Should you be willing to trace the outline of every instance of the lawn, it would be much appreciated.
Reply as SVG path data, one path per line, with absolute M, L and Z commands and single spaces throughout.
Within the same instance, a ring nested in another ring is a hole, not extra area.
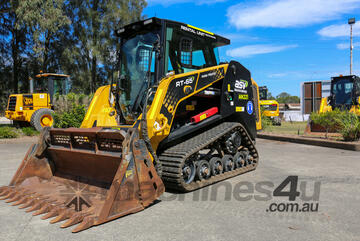
M 307 124 L 307 122 L 283 122 L 282 121 L 281 126 L 274 126 L 272 125 L 265 127 L 264 132 L 268 132 L 276 134 L 282 134 L 303 135 L 304 133 L 305 128 Z

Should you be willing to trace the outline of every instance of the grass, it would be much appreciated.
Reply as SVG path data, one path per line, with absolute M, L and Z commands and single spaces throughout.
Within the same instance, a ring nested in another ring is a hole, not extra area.
M 307 122 L 283 122 L 282 121 L 281 126 L 276 126 L 270 125 L 265 127 L 264 132 L 268 132 L 276 134 L 280 134 L 303 135 L 304 133 L 305 128 L 307 124 Z
M 39 134 L 40 133 L 33 128 L 34 127 L 29 127 L 17 128 L 13 126 L 9 125 L 0 125 L 0 139 L 5 139 L 16 138 L 24 136 L 35 136 Z

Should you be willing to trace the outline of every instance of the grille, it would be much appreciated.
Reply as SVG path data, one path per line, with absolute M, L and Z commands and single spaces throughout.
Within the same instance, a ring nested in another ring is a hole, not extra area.
M 12 96 L 12 98 L 11 96 L 8 104 L 8 110 L 11 111 L 15 111 L 16 106 L 16 102 L 17 98 L 16 96 Z
M 255 85 L 252 86 L 253 92 L 254 105 L 255 115 L 256 121 L 259 121 L 260 112 L 258 111 L 260 111 L 258 107 L 258 93 L 257 89 Z
M 121 152 L 122 150 L 122 139 L 108 138 L 98 138 L 98 141 L 95 140 L 94 137 L 90 137 L 86 135 L 75 135 L 71 137 L 70 135 L 62 134 L 52 134 L 51 137 L 51 144 L 54 145 L 70 148 L 70 143 L 73 148 L 89 150 L 95 150 L 95 145 L 97 144 L 98 149 L 102 151 Z

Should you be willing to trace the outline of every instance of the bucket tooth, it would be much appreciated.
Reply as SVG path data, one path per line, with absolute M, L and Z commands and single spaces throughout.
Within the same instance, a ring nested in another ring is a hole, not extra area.
M 51 204 L 46 203 L 48 204 L 43 205 L 40 209 L 32 214 L 34 216 L 40 215 L 46 213 L 50 211 L 51 207 L 50 208 Z
M 13 198 L 17 193 L 15 191 L 11 190 L 8 194 L 0 198 L 0 200 L 5 200 L 6 199 Z
M 28 197 L 27 196 L 23 196 L 23 197 L 19 199 L 19 200 L 12 204 L 10 205 L 12 206 L 16 206 L 22 204 L 23 204 L 28 201 Z
M 95 218 L 92 216 L 87 216 L 89 217 L 85 217 L 83 221 L 72 230 L 73 233 L 76 233 L 84 230 L 90 228 L 90 227 L 95 225 Z
M 10 188 L 6 186 L 5 187 L 1 187 L 0 190 L 0 196 L 2 196 L 8 194 L 8 193 L 10 190 Z
M 43 201 L 35 200 L 34 204 L 31 206 L 33 207 L 31 207 L 24 212 L 31 212 L 39 209 L 43 206 L 44 202 Z
M 68 227 L 79 223 L 82 222 L 85 217 L 90 215 L 90 213 L 75 213 L 73 216 L 62 225 L 61 224 L 61 228 L 66 228 Z
M 54 208 L 52 209 L 45 215 L 40 218 L 43 220 L 57 216 L 58 216 L 59 212 L 57 208 Z
M 19 209 L 24 209 L 34 205 L 35 204 L 35 200 L 31 197 L 29 197 L 29 199 L 26 203 L 19 207 Z
M 4 201 L 7 203 L 9 203 L 20 200 L 23 196 L 23 194 L 17 194 L 12 198 L 11 199 Z
M 58 222 L 63 221 L 71 217 L 72 216 L 72 212 L 69 210 L 65 209 L 61 211 L 60 211 L 58 216 L 50 221 L 51 224 L 57 223 Z

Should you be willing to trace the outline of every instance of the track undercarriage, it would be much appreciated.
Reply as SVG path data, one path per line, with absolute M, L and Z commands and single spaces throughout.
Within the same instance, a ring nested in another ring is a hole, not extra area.
M 255 169 L 258 164 L 258 154 L 254 144 L 243 126 L 238 123 L 224 122 L 204 132 L 168 149 L 161 153 L 159 157 L 163 167 L 162 179 L 167 188 L 183 191 L 191 191 Z

